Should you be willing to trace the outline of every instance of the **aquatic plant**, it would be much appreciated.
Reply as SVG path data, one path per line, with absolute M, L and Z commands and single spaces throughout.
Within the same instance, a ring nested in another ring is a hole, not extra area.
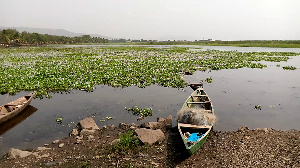
M 282 67 L 284 70 L 296 70 L 298 68 L 291 66 L 286 66 Z
M 213 78 L 209 77 L 205 79 L 206 82 L 211 83 L 212 83 L 212 79 Z
M 144 117 L 152 116 L 153 112 L 152 108 L 148 108 L 142 109 L 138 108 L 138 106 L 133 106 L 132 108 L 128 108 L 125 110 L 130 111 L 131 111 L 133 115 Z
M 295 53 L 260 53 L 256 52 L 248 53 L 243 53 L 235 51 L 219 51 L 215 50 L 201 51 L 191 51 L 187 48 L 179 48 L 181 47 L 159 49 L 155 48 L 135 47 L 105 47 L 83 48 L 64 48 L 42 47 L 28 47 L 24 48 L 14 48 L 0 49 L 0 92 L 7 92 L 14 94 L 20 91 L 30 91 L 37 90 L 39 95 L 44 95 L 50 99 L 50 92 L 68 92 L 74 89 L 88 91 L 92 91 L 96 86 L 101 84 L 116 87 L 126 87 L 134 85 L 143 88 L 155 84 L 166 87 L 183 88 L 188 84 L 182 79 L 183 73 L 187 71 L 193 73 L 199 70 L 203 71 L 208 70 L 234 69 L 246 67 L 251 68 L 262 68 L 267 66 L 256 61 L 286 61 L 291 56 L 298 55 Z

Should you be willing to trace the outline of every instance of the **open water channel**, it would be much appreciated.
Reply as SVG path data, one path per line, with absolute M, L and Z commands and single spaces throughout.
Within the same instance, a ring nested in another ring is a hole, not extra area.
M 166 118 L 169 114 L 173 116 L 173 125 L 176 125 L 175 118 L 176 114 L 193 90 L 188 87 L 181 89 L 169 88 L 153 85 L 142 89 L 134 86 L 125 88 L 113 88 L 109 86 L 100 85 L 92 92 L 87 92 L 74 90 L 70 93 L 53 93 L 52 99 L 35 99 L 31 102 L 31 106 L 25 112 L 30 116 L 24 116 L 22 121 L 15 125 L 13 124 L 6 128 L 0 127 L 0 154 L 1 156 L 11 148 L 17 148 L 21 149 L 36 148 L 57 139 L 65 138 L 80 120 L 92 116 L 100 128 L 104 125 L 118 125 L 120 122 L 140 124 L 144 122 L 155 121 L 157 117 L 162 117 Z M 248 68 L 236 69 L 231 69 L 207 72 L 196 72 L 192 75 L 188 76 L 183 76 L 185 80 L 192 83 L 198 82 L 209 77 L 213 78 L 213 83 L 204 83 L 204 88 L 212 100 L 217 118 L 217 122 L 214 129 L 223 131 L 236 130 L 241 126 L 245 125 L 252 129 L 270 127 L 281 130 L 300 129 L 300 57 L 294 56 L 286 62 L 261 62 L 269 66 L 262 69 L 252 69 Z M 262 48 L 199 46 L 205 49 L 234 50 L 245 52 L 259 51 L 268 52 L 296 52 L 300 53 L 300 49 Z M 154 116 L 148 117 L 141 121 L 136 120 L 138 117 L 125 110 L 125 107 L 131 107 L 136 105 L 140 108 L 147 108 L 152 107 Z M 21 92 L 14 96 L 9 96 L 7 102 L 11 101 L 28 93 L 26 92 Z M 296 70 L 283 70 L 281 66 L 293 66 L 299 68 Z M 62 124 L 56 124 L 56 118 L 62 118 Z M 0 95 L 0 102 L 4 102 L 6 95 Z M 262 105 L 261 110 L 254 109 L 255 105 Z M 109 120 L 105 119 L 107 117 L 113 117 Z M 280 67 L 275 66 L 280 63 Z

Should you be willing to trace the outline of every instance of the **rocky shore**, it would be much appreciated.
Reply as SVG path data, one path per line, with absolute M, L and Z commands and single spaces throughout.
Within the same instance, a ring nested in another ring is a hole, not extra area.
M 72 130 L 69 137 L 60 140 L 56 140 L 36 149 L 28 150 L 11 149 L 0 161 L 0 167 L 300 167 L 300 130 L 279 131 L 269 128 L 250 130 L 245 126 L 236 131 L 222 132 L 213 130 L 210 134 L 205 144 L 193 155 L 189 155 L 185 149 L 177 129 L 171 127 L 172 118 L 171 116 L 166 119 L 158 118 L 157 122 L 153 122 L 145 123 L 140 126 L 122 123 L 118 126 L 105 126 L 100 129 L 91 117 L 80 121 L 77 129 Z M 133 142 L 134 146 L 127 150 L 126 141 Z M 126 136 L 128 132 L 132 132 L 132 137 Z

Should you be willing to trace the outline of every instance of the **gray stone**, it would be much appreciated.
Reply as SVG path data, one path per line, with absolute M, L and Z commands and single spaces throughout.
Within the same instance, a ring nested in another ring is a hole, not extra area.
M 80 135 L 82 136 L 86 136 L 94 134 L 94 132 L 97 130 L 92 130 L 84 129 L 80 131 Z
M 87 118 L 82 120 L 79 122 L 80 129 L 81 127 L 82 131 L 83 129 L 92 130 L 99 130 L 99 128 L 95 122 L 92 118 Z
M 74 129 L 70 132 L 69 136 L 78 136 L 79 134 L 79 133 L 78 129 Z
M 133 130 L 137 129 L 137 127 L 135 126 L 130 126 L 130 129 Z
M 119 126 L 120 128 L 125 130 L 129 128 L 129 124 L 124 123 L 120 123 Z
M 8 153 L 8 158 L 12 159 L 17 158 L 23 158 L 33 154 L 33 152 L 25 151 L 24 151 L 17 149 L 11 148 Z
M 61 148 L 64 146 L 64 143 L 61 143 L 61 145 L 60 143 L 58 147 Z
M 41 151 L 46 150 L 50 150 L 52 148 L 42 147 L 38 147 L 37 150 Z
M 140 126 L 144 128 L 156 129 L 160 129 L 163 125 L 163 123 L 157 122 L 147 122 L 149 123 L 144 123 Z
M 158 117 L 157 120 L 157 122 L 164 122 L 166 120 L 164 118 Z
M 59 143 L 60 140 L 54 140 L 52 143 L 54 144 Z
M 238 129 L 239 132 L 244 132 L 249 130 L 249 129 L 246 125 Z
M 134 130 L 138 128 L 139 127 L 135 124 L 133 122 L 130 126 L 130 129 Z
M 111 141 L 110 145 L 114 145 L 118 143 L 119 141 L 120 143 L 120 139 L 116 139 L 112 141 Z
M 165 135 L 164 134 L 160 129 L 156 130 L 149 129 L 143 128 L 139 128 L 141 129 L 136 129 L 135 131 L 138 136 L 138 137 L 143 143 L 147 143 L 151 145 L 155 143 L 159 143 L 163 141 L 165 139 Z
M 165 125 L 169 127 L 173 126 L 172 125 L 172 116 L 170 115 L 166 118 L 165 123 Z

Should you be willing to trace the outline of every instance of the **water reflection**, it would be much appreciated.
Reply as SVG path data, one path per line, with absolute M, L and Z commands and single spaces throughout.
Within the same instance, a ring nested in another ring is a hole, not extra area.
M 28 117 L 38 110 L 38 109 L 30 105 L 28 105 L 24 110 L 15 117 L 5 122 L 0 124 L 0 136 L 8 131 L 23 121 Z

